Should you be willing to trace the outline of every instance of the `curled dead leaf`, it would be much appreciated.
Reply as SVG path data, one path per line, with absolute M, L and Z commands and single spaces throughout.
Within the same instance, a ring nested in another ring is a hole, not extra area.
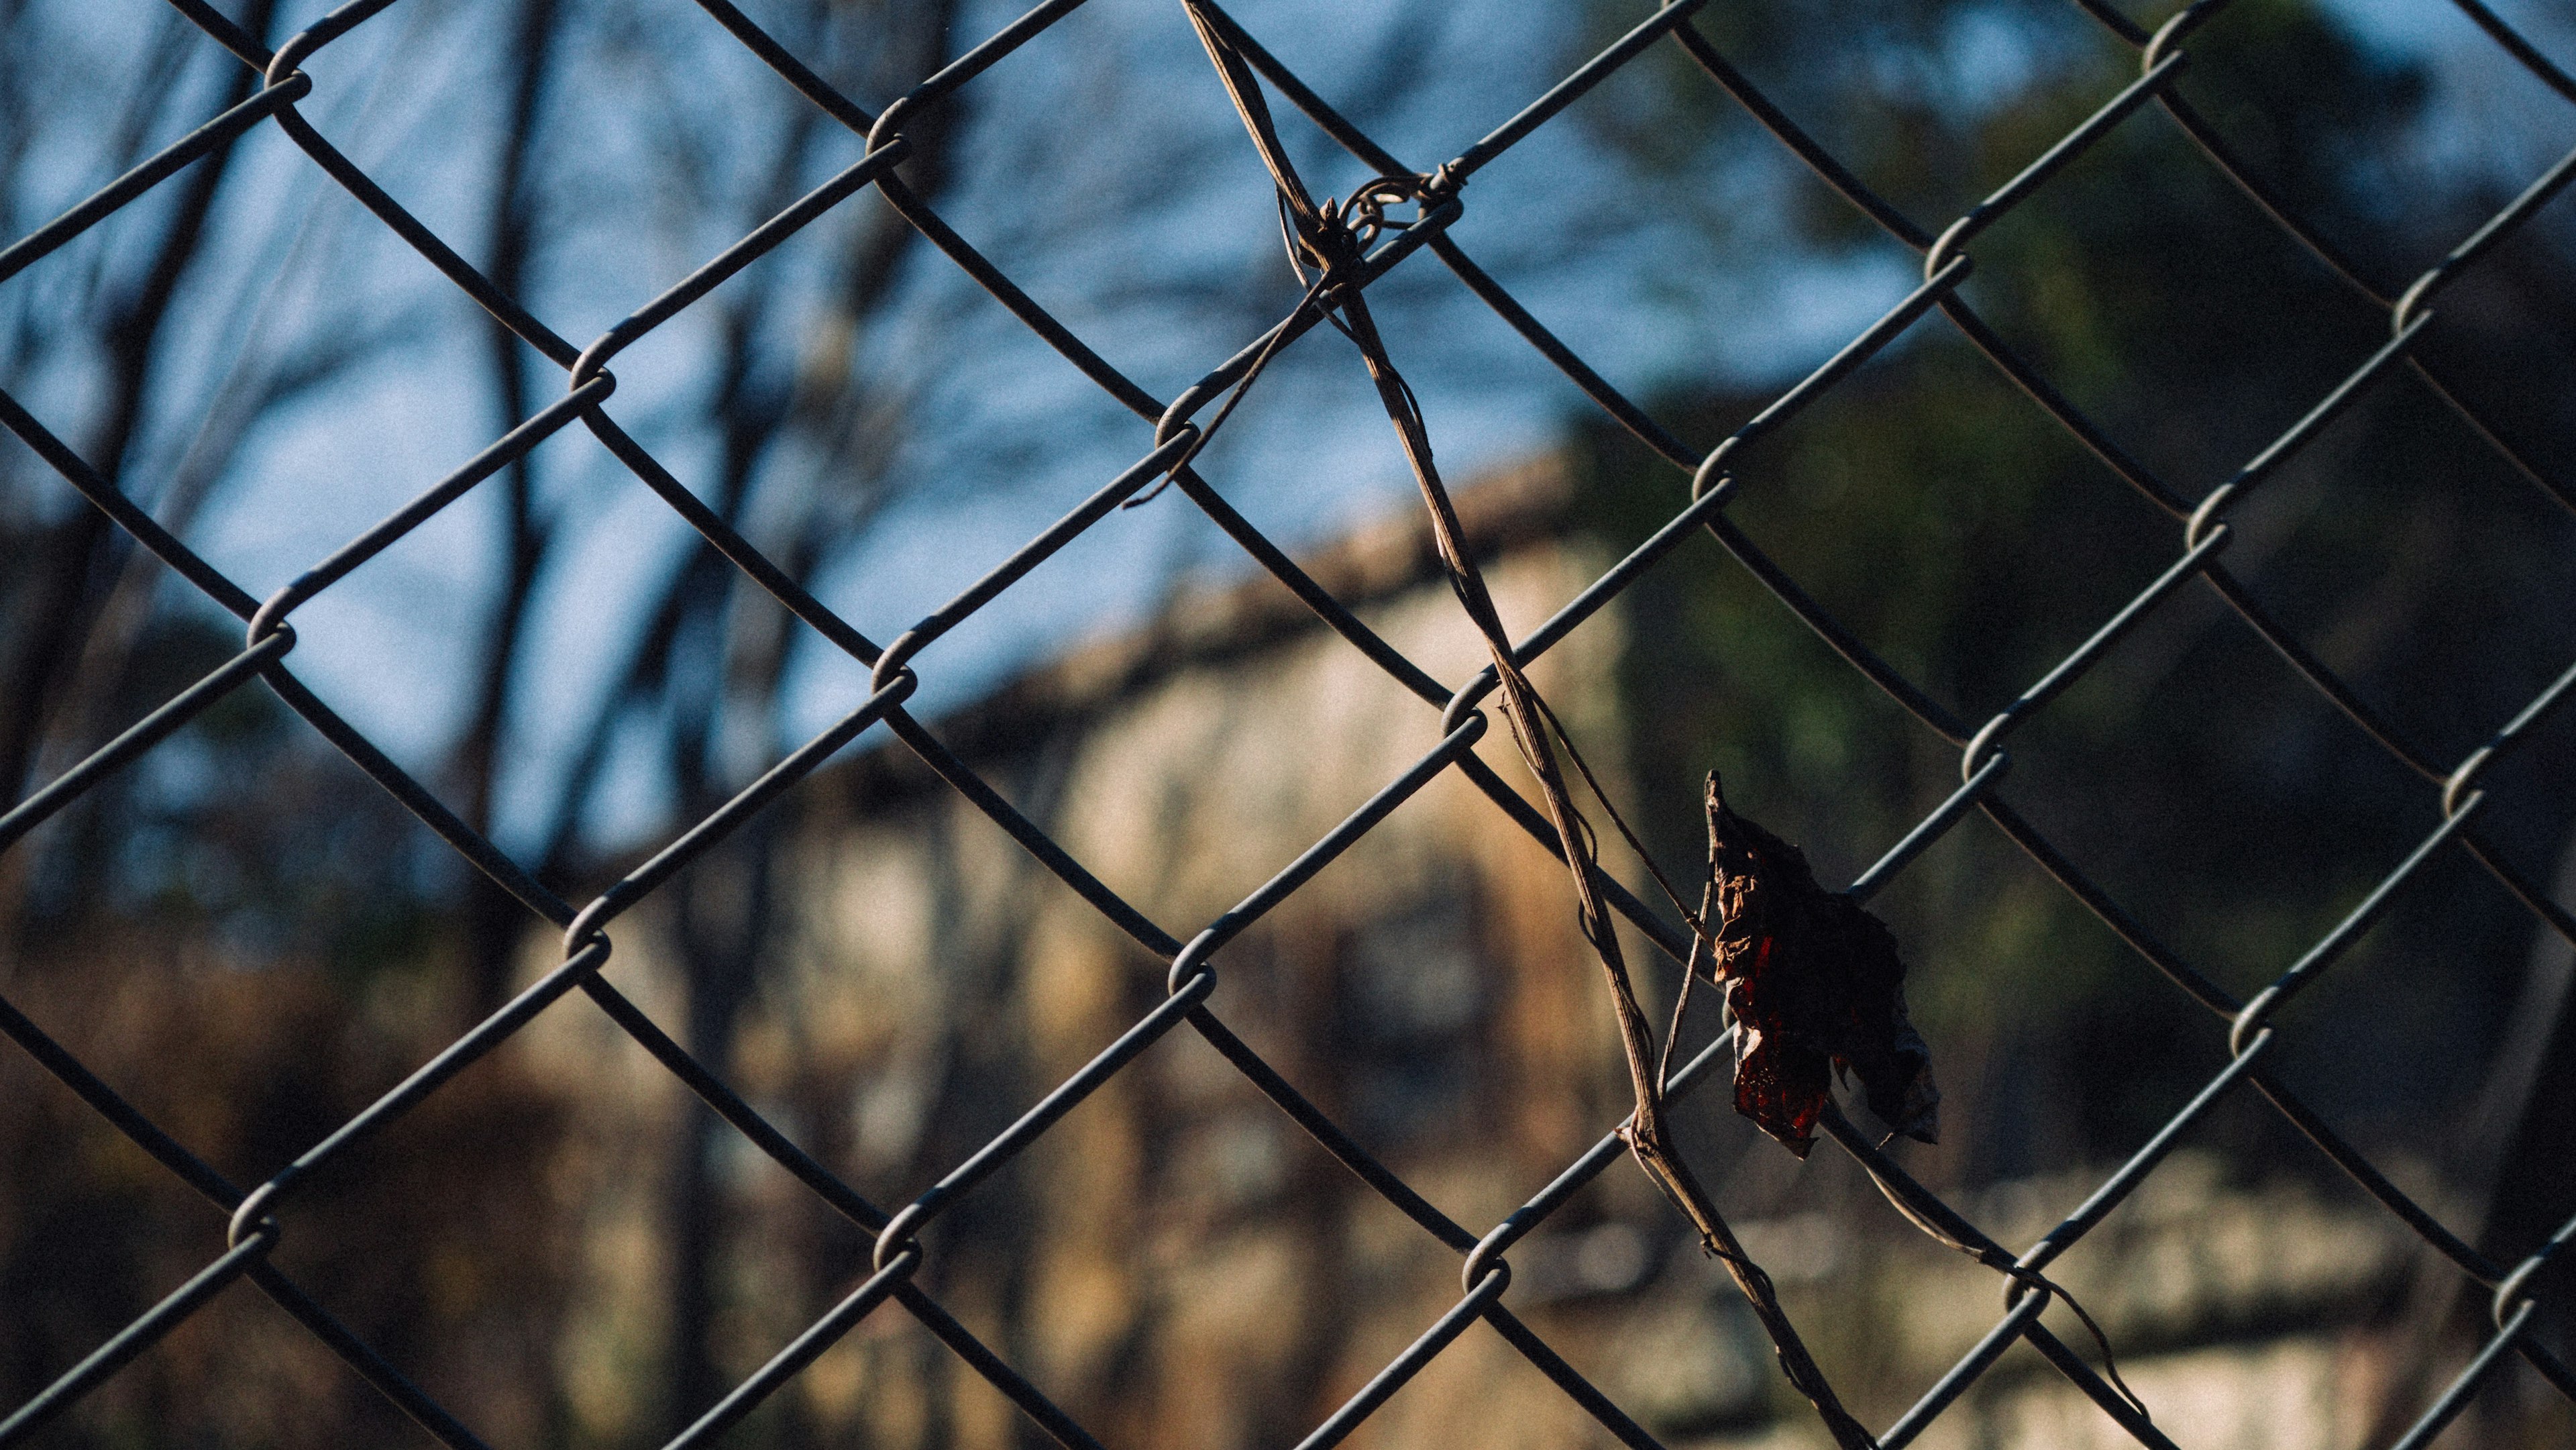
M 1929 1048 L 1908 1018 L 1903 991 L 1905 968 L 1890 930 L 1846 893 L 1824 890 L 1799 848 L 1728 809 L 1714 771 L 1705 784 L 1712 886 L 1710 980 L 1722 986 L 1739 1029 L 1735 1094 L 1736 1109 L 1802 1158 L 1809 1151 L 1837 1071 L 1847 1083 L 1857 1078 L 1870 1111 L 1896 1132 L 1927 1143 L 1937 1141 L 1938 1091 L 1932 1075 Z

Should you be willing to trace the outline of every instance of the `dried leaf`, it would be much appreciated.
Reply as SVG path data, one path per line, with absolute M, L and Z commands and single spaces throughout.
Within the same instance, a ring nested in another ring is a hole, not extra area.
M 1903 992 L 1904 967 L 1891 931 L 1848 895 L 1821 889 L 1801 850 L 1727 808 L 1716 774 L 1709 775 L 1706 799 L 1714 896 L 1710 980 L 1722 985 L 1739 1029 L 1735 1093 L 1737 1110 L 1803 1158 L 1838 1072 L 1846 1083 L 1857 1077 L 1870 1110 L 1894 1131 L 1927 1143 L 1937 1141 L 1938 1090 L 1933 1081 L 1928 1047 L 1907 1016 Z

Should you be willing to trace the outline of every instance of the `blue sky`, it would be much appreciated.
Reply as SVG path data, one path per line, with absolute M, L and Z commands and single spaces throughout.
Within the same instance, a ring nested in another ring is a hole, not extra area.
M 968 155 L 1014 158 L 968 171 L 946 214 L 1111 360 L 1166 398 L 1253 334 L 1285 282 L 1263 177 L 1177 7 L 1168 0 L 1097 0 L 980 81 Z M 262 420 L 213 491 L 191 540 L 255 594 L 275 588 L 426 486 L 499 432 L 483 377 L 481 315 L 265 126 L 243 143 L 210 258 L 225 304 L 200 306 L 174 349 L 171 458 L 249 361 L 331 328 L 387 328 L 390 339 L 361 368 Z M 1635 392 L 1784 375 L 1826 355 L 1910 285 L 1909 258 L 1871 253 L 1833 263 L 1765 258 L 1757 224 L 1722 243 L 1685 226 L 1585 229 L 1612 186 L 1583 127 L 1561 119 L 1477 177 L 1457 237 L 1612 381 Z M 909 500 L 820 574 L 816 592 L 879 641 L 892 637 L 1150 447 L 1150 434 L 927 251 L 894 327 L 865 359 L 915 422 L 897 454 Z M 794 97 L 758 63 L 680 0 L 637 0 L 632 23 L 601 28 L 566 94 L 549 183 L 580 218 L 531 284 L 533 305 L 566 337 L 589 338 L 732 238 L 676 199 L 671 168 L 698 166 L 702 190 L 738 194 Z M 406 765 L 428 774 L 458 730 L 503 515 L 488 485 L 298 612 L 297 671 Z M 541 596 L 521 687 L 499 833 L 506 844 L 534 830 L 575 725 L 595 707 L 638 601 L 690 541 L 684 526 L 576 427 L 539 450 L 542 496 L 572 523 Z M 306 115 L 439 231 L 473 255 L 485 229 L 482 158 L 492 139 L 488 8 L 468 0 L 407 0 L 318 57 Z M 1206 457 L 1204 471 L 1257 521 L 1293 547 L 1404 501 L 1410 485 L 1349 345 L 1319 330 L 1282 361 Z M 1175 495 L 1112 518 L 922 659 L 926 708 L 969 699 L 1024 661 L 1147 610 L 1178 575 L 1244 568 L 1234 547 Z M 1547 446 L 1583 400 L 1427 257 L 1371 294 L 1423 399 L 1445 469 L 1460 477 Z M 2356 31 L 2428 63 L 2438 85 L 2424 162 L 2526 177 L 2576 138 L 2576 119 L 2439 0 L 2339 0 Z M 1370 119 L 1382 140 L 1417 165 L 1452 154 L 1554 79 L 1566 49 L 1559 7 L 1471 0 L 1436 11 L 1404 103 Z M 702 481 L 714 455 L 692 407 L 707 386 L 713 309 L 698 308 L 622 356 L 612 411 L 686 481 Z M 1297 70 L 1341 102 L 1378 37 L 1330 0 L 1259 0 L 1236 11 Z M 745 769 L 826 724 L 866 693 L 859 667 L 816 647 L 802 652 L 779 733 L 737 743 Z M 2007 94 L 2048 62 L 2011 30 L 1967 26 L 1950 61 L 1969 93 Z M 67 22 L 95 78 L 133 72 L 149 0 L 102 0 Z M 16 231 L 104 179 L 96 137 L 49 133 Z M 613 839 L 656 829 L 659 774 L 639 755 L 614 775 L 596 826 Z M 766 261 L 764 285 L 814 289 L 842 214 L 883 205 L 865 192 Z M 76 419 L 93 384 L 69 361 L 21 370 L 22 397 L 43 416 Z M 1130 178 L 1176 149 L 1208 162 L 1087 214 L 1086 166 Z M 9 285 L 50 287 L 136 234 L 119 219 Z M 2558 55 L 2576 39 L 2568 14 L 2527 0 L 2498 7 Z M 1752 172 L 1710 178 L 1722 200 L 1758 215 L 1777 179 Z M 1363 173 L 1301 138 L 1319 191 L 1343 190 Z M 815 179 L 857 158 L 857 139 L 835 134 L 814 148 Z M 185 76 L 202 93 L 228 61 L 207 54 Z M 978 6 L 967 28 L 995 29 L 1010 10 Z M 213 108 L 175 103 L 169 134 Z M 83 85 L 77 64 L 45 83 Z

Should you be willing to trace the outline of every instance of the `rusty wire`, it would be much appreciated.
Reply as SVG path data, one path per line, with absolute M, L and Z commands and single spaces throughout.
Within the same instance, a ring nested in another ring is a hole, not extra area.
M 1680 964 L 1694 941 L 1605 874 L 1560 778 L 1543 815 L 1473 753 L 1498 692 L 1532 767 L 1551 773 L 1553 728 L 1518 672 L 1703 528 L 1865 677 L 1961 753 L 1962 785 L 1848 888 L 1865 900 L 1973 810 L 1982 813 L 2153 967 L 2226 1022 L 2230 1061 L 2080 1207 L 2018 1255 L 1944 1203 L 1831 1109 L 1822 1124 L 1911 1223 L 1997 1272 L 2006 1310 L 1976 1346 L 1883 1431 L 1833 1427 L 1846 1444 L 1907 1445 L 2018 1340 L 2030 1343 L 2138 1443 L 2172 1444 L 2135 1402 L 2041 1324 L 2055 1287 L 2043 1273 L 2131 1194 L 2213 1104 L 2250 1084 L 2363 1189 L 2492 1299 L 2494 1333 L 2395 1445 L 2423 1446 L 2512 1358 L 2576 1398 L 2576 1372 L 2532 1337 L 2534 1275 L 2576 1232 L 2574 1219 L 2519 1263 L 2493 1262 L 2402 1191 L 2265 1068 L 2281 1008 L 2335 962 L 2430 858 L 2456 845 L 2488 869 L 2547 929 L 2576 942 L 2576 920 L 2475 831 L 2483 774 L 2576 690 L 2572 667 L 2464 759 L 2447 766 L 2420 752 L 2286 629 L 2222 563 L 2231 512 L 2364 391 L 2406 366 L 2526 480 L 2572 511 L 2576 495 L 2516 450 L 2414 347 L 2436 294 L 2576 179 L 2573 151 L 2407 286 L 2378 285 L 2247 170 L 2174 87 L 2189 36 L 2221 16 L 2227 0 L 2197 0 L 2149 30 L 2103 0 L 2077 0 L 2086 15 L 2138 52 L 2139 74 L 1999 189 L 1936 233 L 1876 196 L 1740 72 L 1690 23 L 1702 0 L 1668 3 L 1473 145 L 1424 172 L 1403 163 L 1325 103 L 1215 0 L 1185 3 L 1278 184 L 1293 257 L 1310 284 L 1292 314 L 1167 404 L 1121 374 L 943 222 L 893 169 L 908 153 L 905 125 L 1078 8 L 1082 0 L 1047 0 L 874 114 L 824 82 L 725 0 L 699 5 L 808 100 L 867 142 L 864 156 L 583 347 L 568 341 L 503 293 L 347 159 L 295 109 L 312 87 L 299 65 L 395 2 L 354 0 L 270 52 L 203 0 L 168 2 L 262 78 L 257 91 L 0 254 L 0 283 L 253 128 L 272 121 L 323 170 L 506 328 L 567 372 L 567 390 L 408 505 L 262 601 L 240 588 L 150 518 L 16 400 L 0 392 L 0 421 L 136 541 L 248 627 L 242 652 L 0 817 L 2 850 L 233 691 L 258 679 L 450 845 L 563 935 L 562 963 L 263 1184 L 236 1186 L 141 1114 L 20 1011 L 0 1000 L 0 1029 L 127 1137 L 231 1217 L 226 1252 L 2 1422 L 0 1446 L 32 1435 L 236 1280 L 248 1278 L 431 1435 L 460 1450 L 485 1443 L 270 1263 L 306 1177 L 403 1114 L 562 997 L 579 990 L 763 1152 L 876 1239 L 871 1274 L 670 1444 L 709 1443 L 884 1303 L 899 1304 L 1062 1445 L 1100 1443 L 913 1281 L 939 1218 L 1145 1049 L 1186 1022 L 1362 1181 L 1462 1258 L 1462 1297 L 1299 1446 L 1334 1445 L 1476 1321 L 1486 1322 L 1623 1444 L 1659 1443 L 1504 1304 L 1511 1248 L 1620 1157 L 1636 1124 L 1619 1124 L 1509 1216 L 1480 1234 L 1437 1210 L 1258 1056 L 1208 1005 L 1222 948 L 1443 771 L 1459 770 L 1517 826 L 1570 864 L 1596 946 L 1614 912 Z M 292 612 L 556 432 L 578 422 L 755 583 L 873 674 L 867 700 L 587 904 L 561 900 L 317 699 L 288 669 Z M 771 1124 L 608 982 L 612 922 L 844 747 L 881 724 L 1112 923 L 1170 964 L 1166 999 L 928 1190 L 890 1212 L 869 1202 Z M 1153 428 L 1153 449 L 967 590 L 883 647 L 862 636 L 701 503 L 608 415 L 615 356 L 817 218 L 871 188 L 1042 339 Z M 906 712 L 921 652 L 1119 506 L 1169 483 L 1338 632 L 1435 711 L 1445 732 L 1437 746 L 1261 888 L 1184 941 L 1109 890 Z M 1281 346 L 1324 322 L 1359 340 L 1436 514 L 1444 507 L 1421 418 L 1368 326 L 1363 290 L 1422 251 L 1435 257 L 1617 422 L 1690 479 L 1690 502 L 1633 552 L 1518 644 L 1500 635 L 1470 564 L 1443 549 L 1462 598 L 1496 646 L 1496 664 L 1456 686 L 1436 680 L 1380 638 L 1245 519 L 1191 466 L 1209 435 Z M 1615 71 L 1668 40 L 1859 212 L 1923 258 L 1922 285 L 1712 450 L 1692 450 L 1606 382 L 1474 263 L 1450 234 L 1473 175 Z M 2172 566 L 2008 706 L 1979 726 L 1954 716 L 1830 616 L 1725 515 L 1739 485 L 1728 464 L 1936 310 L 2085 448 L 2182 526 Z M 2441 820 L 2351 913 L 2248 1001 L 2237 1000 L 2158 941 L 2006 802 L 2007 739 L 2195 578 L 2204 582 L 2308 683 L 2426 783 Z M 1977 236 L 2151 104 L 2296 242 L 2389 316 L 2390 339 L 2234 475 L 2194 499 L 2150 474 L 1979 318 L 1959 293 Z M 1261 92 L 1266 86 L 1379 176 L 1344 203 L 1316 203 L 1284 164 Z M 2576 82 L 2477 0 L 2452 1 L 2516 62 L 2572 103 Z M 1725 1060 L 1724 1036 L 1659 1083 L 1657 1096 L 1687 1094 Z

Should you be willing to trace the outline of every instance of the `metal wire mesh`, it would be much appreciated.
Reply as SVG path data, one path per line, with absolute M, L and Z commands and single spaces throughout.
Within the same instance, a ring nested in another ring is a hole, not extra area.
M 1981 812 L 2153 967 L 2226 1024 L 2229 1063 L 2076 1210 L 2020 1254 L 1998 1245 L 1829 1111 L 1823 1126 L 1917 1222 L 1996 1268 L 2009 1307 L 1982 1340 L 1874 1442 L 1891 1450 L 1912 1441 L 2017 1341 L 2028 1341 L 2138 1443 L 2168 1447 L 2167 1435 L 2040 1321 L 2053 1295 L 2040 1277 L 2143 1182 L 2212 1105 L 2250 1085 L 2394 1217 L 2492 1297 L 2494 1333 L 2397 1444 L 2410 1450 L 2437 1435 L 2512 1358 L 2576 1398 L 2576 1372 L 2532 1337 L 2535 1272 L 2576 1233 L 2576 1218 L 2520 1263 L 2493 1262 L 2402 1191 L 2266 1069 L 2281 1007 L 2327 971 L 2437 852 L 2466 850 L 2550 930 L 2576 942 L 2576 920 L 2479 835 L 2483 775 L 2576 689 L 2571 668 L 2465 758 L 2447 765 L 2418 751 L 2226 570 L 2229 515 L 2363 393 L 2408 368 L 2530 483 L 2572 510 L 2576 499 L 2510 446 L 2412 345 L 2435 297 L 2576 178 L 2571 152 L 2404 288 L 2381 288 L 2256 179 L 2174 88 L 2186 38 L 2221 17 L 2226 0 L 2199 0 L 2149 31 L 2102 0 L 2079 0 L 2089 18 L 2138 52 L 2140 73 L 1990 196 L 1936 231 L 1871 192 L 1693 28 L 1700 0 L 1674 0 L 1456 156 L 1419 172 L 1339 115 L 1213 0 L 1186 0 L 1230 90 L 1270 88 L 1418 209 L 1406 222 L 1372 213 L 1368 252 L 1327 271 L 1287 320 L 1168 403 L 1121 374 L 940 219 L 898 176 L 907 123 L 1046 33 L 1082 0 L 1043 3 L 876 112 L 836 91 L 726 0 L 698 0 L 706 13 L 831 119 L 867 138 L 866 155 L 584 346 L 565 339 L 490 282 L 333 146 L 296 108 L 312 87 L 300 64 L 393 4 L 355 0 L 270 52 L 202 0 L 170 3 L 262 78 L 256 92 L 0 254 L 0 283 L 255 127 L 271 124 L 458 288 L 567 374 L 567 390 L 417 498 L 263 601 L 241 589 L 119 493 L 19 402 L 0 393 L 0 420 L 131 537 L 248 627 L 242 652 L 0 818 L 2 850 L 235 690 L 260 680 L 452 847 L 563 934 L 562 963 L 263 1184 L 235 1185 L 155 1125 L 18 1010 L 0 1001 L 0 1029 L 160 1164 L 230 1215 L 229 1249 L 0 1425 L 0 1445 L 31 1436 L 237 1280 L 248 1278 L 421 1426 L 450 1447 L 485 1443 L 270 1263 L 307 1176 L 394 1121 L 569 993 L 582 992 L 748 1140 L 875 1239 L 873 1273 L 670 1444 L 705 1444 L 741 1419 L 865 1317 L 897 1305 L 1064 1446 L 1096 1447 L 1094 1437 L 915 1283 L 925 1236 L 959 1202 L 1158 1039 L 1186 1024 L 1343 1164 L 1463 1262 L 1459 1300 L 1302 1442 L 1310 1450 L 1338 1443 L 1477 1320 L 1486 1323 L 1620 1441 L 1643 1450 L 1658 1441 L 1503 1304 L 1512 1248 L 1625 1151 L 1613 1130 L 1501 1222 L 1479 1232 L 1441 1213 L 1266 1063 L 1209 1008 L 1221 949 L 1443 771 L 1461 771 L 1514 825 L 1562 856 L 1558 831 L 1474 754 L 1495 670 L 1457 686 L 1434 679 L 1390 646 L 1236 511 L 1189 466 L 1223 409 L 1285 340 L 1354 309 L 1361 289 L 1424 252 L 1445 266 L 1618 423 L 1692 480 L 1690 505 L 1511 651 L 1520 663 L 1544 654 L 1692 535 L 1706 529 L 1860 673 L 1961 754 L 1962 785 L 1848 888 L 1865 900 L 1971 812 Z M 287 670 L 293 612 L 559 430 L 584 426 L 693 528 L 801 620 L 873 672 L 870 698 L 593 900 L 562 901 L 314 696 Z M 773 1126 L 606 980 L 612 922 L 846 746 L 881 725 L 1117 927 L 1171 964 L 1168 998 L 920 1196 L 890 1211 L 868 1201 Z M 616 356 L 808 224 L 871 188 L 1058 353 L 1154 429 L 1153 449 L 978 582 L 884 647 L 862 636 L 697 499 L 607 413 Z M 1341 636 L 1443 717 L 1444 740 L 1264 886 L 1184 941 L 1114 894 L 907 712 L 919 654 L 1119 506 L 1166 478 Z M 1467 180 L 1621 67 L 1669 41 L 1869 221 L 1923 256 L 1922 285 L 1712 451 L 1696 453 L 1609 384 L 1473 262 L 1449 233 Z M 2182 525 L 2181 550 L 2168 569 L 2002 711 L 1981 724 L 1960 718 L 1866 647 L 1727 519 L 1731 461 L 1936 311 L 2089 452 Z M 2250 1000 L 2239 1001 L 2168 949 L 2015 811 L 2004 796 L 2008 739 L 2195 579 L 2203 581 L 2303 679 L 2425 782 L 2442 819 L 2356 908 Z M 1987 326 L 1960 295 L 1976 238 L 2105 136 L 2153 105 L 2288 235 L 2389 317 L 2390 339 L 2230 478 L 2194 499 L 2149 473 Z M 2519 64 L 2572 104 L 2576 82 L 2476 0 L 2453 1 Z M 1690 939 L 1599 872 L 1593 885 L 1636 930 L 1680 961 Z M 1726 1059 L 1723 1037 L 1680 1071 L 1672 1090 L 1686 1093 Z

